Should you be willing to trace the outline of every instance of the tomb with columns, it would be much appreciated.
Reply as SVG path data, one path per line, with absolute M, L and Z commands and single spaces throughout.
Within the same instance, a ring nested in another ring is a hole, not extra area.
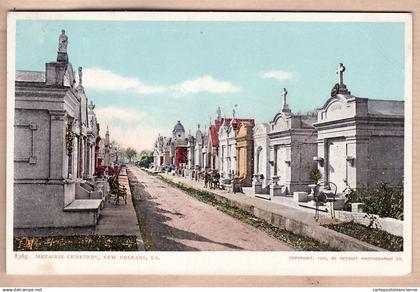
M 287 91 L 285 88 L 282 93 L 283 99 L 283 104 L 282 108 L 275 116 L 270 124 L 270 128 L 268 134 L 268 145 L 269 149 L 268 158 L 269 168 L 268 173 L 271 179 L 269 187 L 270 199 L 274 196 L 287 196 L 292 194 L 297 191 L 307 191 L 310 183 L 310 172 L 314 165 L 313 158 L 317 151 L 316 142 L 316 131 L 312 125 L 316 120 L 316 116 L 311 114 L 301 115 L 293 114 L 287 102 Z
M 194 162 L 195 168 L 202 169 L 204 168 L 205 164 L 205 159 L 203 155 L 204 142 L 204 135 L 202 131 L 200 129 L 200 124 L 198 124 L 196 133 L 195 138 L 194 158 Z
M 220 166 L 219 165 L 220 161 L 219 157 L 219 130 L 222 125 L 224 121 L 221 115 L 221 110 L 218 106 L 217 112 L 217 116 L 213 123 L 210 120 L 208 131 L 207 145 L 206 150 L 207 150 L 206 154 L 208 163 L 208 168 L 214 170 L 219 170 Z
M 190 170 L 194 168 L 195 166 L 195 143 L 196 139 L 190 132 L 189 135 L 187 137 L 187 169 Z
M 404 101 L 371 99 L 352 95 L 342 79 L 346 68 L 340 63 L 337 69 L 338 82 L 334 87 L 331 94 L 322 107 L 318 109 L 317 121 L 314 125 L 317 131 L 317 154 L 315 158 L 324 180 L 332 182 L 337 186 L 337 193 L 342 192 L 346 186 L 345 181 L 347 181 L 350 187 L 355 189 L 372 187 L 379 182 L 387 183 L 392 187 L 401 187 L 404 173 Z
M 241 123 L 248 124 L 254 126 L 254 119 L 240 119 L 235 117 L 235 110 L 233 110 L 233 114 L 232 119 L 226 118 L 223 119 L 223 122 L 219 129 L 218 137 L 219 145 L 219 171 L 220 175 L 223 179 L 223 184 L 230 184 L 232 179 L 236 176 L 238 176 L 238 169 L 237 144 L 236 137 L 238 128 Z
M 255 126 L 253 130 L 254 156 L 253 186 L 255 194 L 269 194 L 269 186 L 271 182 L 270 166 L 269 159 L 269 139 L 268 134 L 270 130 L 270 123 L 260 123 Z
M 254 159 L 253 155 L 254 151 L 254 144 L 253 135 L 254 121 L 251 122 L 241 122 L 238 127 L 235 139 L 236 141 L 237 165 L 236 169 L 238 175 L 241 180 L 241 187 L 252 187 L 252 179 L 254 163 Z
M 66 227 L 71 226 L 92 226 L 96 224 L 100 214 L 100 209 L 103 202 L 104 185 L 91 181 L 94 171 L 96 146 L 99 133 L 93 106 L 89 107 L 82 83 L 82 69 L 79 67 L 79 83 L 76 87 L 75 75 L 67 53 L 67 45 L 68 39 L 63 30 L 59 38 L 59 49 L 57 55 L 57 61 L 46 63 L 46 72 L 22 71 L 16 71 L 15 88 L 14 154 L 14 228 Z

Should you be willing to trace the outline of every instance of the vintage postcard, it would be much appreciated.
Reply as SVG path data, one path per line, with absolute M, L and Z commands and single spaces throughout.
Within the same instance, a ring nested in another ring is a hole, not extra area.
M 7 39 L 7 272 L 11 274 L 109 274 L 194 275 L 401 276 L 411 273 L 412 250 L 411 185 L 412 151 L 412 15 L 405 13 L 300 13 L 118 12 L 12 12 L 8 14 Z

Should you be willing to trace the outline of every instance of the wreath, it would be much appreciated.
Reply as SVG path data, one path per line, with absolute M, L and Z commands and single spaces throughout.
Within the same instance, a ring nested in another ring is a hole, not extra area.
M 339 90 L 339 85 L 337 82 L 333 87 L 331 91 L 331 97 L 334 97 L 338 94 Z
M 70 157 L 73 151 L 73 144 L 74 134 L 72 130 L 72 126 L 71 124 L 67 124 L 66 129 L 66 145 L 67 155 Z

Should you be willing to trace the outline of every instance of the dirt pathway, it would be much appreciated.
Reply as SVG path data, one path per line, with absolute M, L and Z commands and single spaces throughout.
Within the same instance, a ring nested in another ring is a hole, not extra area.
M 288 251 L 293 250 L 289 245 L 247 224 L 241 222 L 218 210 L 214 207 L 194 199 L 180 190 L 170 186 L 156 177 L 147 174 L 136 167 L 129 166 L 129 177 L 136 185 L 133 195 L 134 200 L 141 217 L 144 221 L 157 250 L 164 251 L 221 251 L 225 250 L 274 251 Z M 135 177 L 130 178 L 130 171 Z

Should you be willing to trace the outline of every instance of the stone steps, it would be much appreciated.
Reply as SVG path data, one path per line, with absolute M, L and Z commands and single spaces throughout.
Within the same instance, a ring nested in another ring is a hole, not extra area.
M 71 226 L 94 226 L 97 224 L 100 214 L 103 201 L 99 199 L 76 199 L 64 208 L 63 211 L 68 214 L 65 215 L 70 218 L 66 219 L 72 223 Z

